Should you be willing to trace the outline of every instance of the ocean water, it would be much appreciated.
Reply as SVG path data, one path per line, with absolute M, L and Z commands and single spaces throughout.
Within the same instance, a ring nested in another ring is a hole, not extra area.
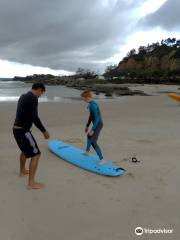
M 12 81 L 11 79 L 5 80 L 7 79 L 0 79 L 0 102 L 16 102 L 21 94 L 25 93 L 31 89 L 32 84 L 30 83 L 26 83 L 18 81 Z M 80 100 L 80 91 L 75 89 L 64 87 L 66 86 L 46 86 L 46 93 L 38 100 L 41 102 L 67 102 L 71 101 Z M 102 94 L 95 98 L 98 98 L 105 99 L 105 98 Z

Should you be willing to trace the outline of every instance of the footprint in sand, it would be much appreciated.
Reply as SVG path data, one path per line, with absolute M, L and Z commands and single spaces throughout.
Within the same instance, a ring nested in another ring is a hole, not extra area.
M 130 158 L 123 158 L 121 161 L 127 162 L 130 161 Z
M 129 178 L 134 179 L 135 179 L 135 175 L 132 173 L 128 173 L 126 174 Z
M 133 141 L 134 142 L 135 141 L 141 143 L 148 144 L 153 143 L 153 141 L 149 139 L 143 139 L 131 138 L 133 139 L 128 139 L 129 141 Z
M 158 179 L 160 183 L 164 186 L 167 186 L 169 184 L 165 183 L 165 182 L 163 178 L 161 177 Z
M 140 143 L 148 144 L 152 143 L 152 141 L 147 139 L 137 139 L 136 141 Z
M 154 199 L 159 200 L 160 200 L 160 196 L 154 196 Z
M 135 158 L 136 154 L 132 155 L 135 157 L 128 158 L 124 158 L 120 161 L 127 162 L 138 163 L 142 162 L 136 157 Z
M 136 209 L 132 209 L 132 214 L 133 216 L 137 216 L 139 213 L 140 212 Z

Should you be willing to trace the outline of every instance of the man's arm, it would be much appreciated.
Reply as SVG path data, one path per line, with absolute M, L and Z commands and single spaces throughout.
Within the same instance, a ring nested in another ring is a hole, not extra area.
M 42 132 L 46 132 L 46 130 L 41 121 L 39 117 L 37 116 L 39 115 L 37 115 L 34 120 L 34 123 L 37 128 Z
M 37 128 L 43 133 L 45 139 L 49 139 L 50 137 L 49 133 L 48 132 L 43 125 L 39 117 L 38 116 L 38 110 L 37 105 L 36 105 L 34 113 L 35 113 L 34 123 Z
M 35 101 L 32 107 L 32 110 L 31 115 L 32 113 L 33 122 L 38 129 L 43 133 L 47 131 L 46 130 L 41 121 L 38 115 L 38 103 L 36 102 Z

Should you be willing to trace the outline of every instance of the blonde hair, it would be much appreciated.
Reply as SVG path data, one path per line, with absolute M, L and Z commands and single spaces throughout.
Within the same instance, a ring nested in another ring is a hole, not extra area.
M 92 98 L 92 94 L 90 90 L 86 90 L 81 93 L 81 97 L 86 98 Z

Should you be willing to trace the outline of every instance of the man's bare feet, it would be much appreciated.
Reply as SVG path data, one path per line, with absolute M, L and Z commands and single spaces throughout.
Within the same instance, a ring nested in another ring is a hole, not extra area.
M 99 161 L 99 165 L 103 165 L 107 162 L 103 159 Z
M 36 190 L 41 189 L 45 187 L 45 185 L 40 183 L 34 182 L 35 183 L 28 184 L 27 187 L 28 190 Z
M 25 171 L 21 171 L 19 175 L 21 177 L 22 177 L 29 174 L 29 170 L 23 170 Z

